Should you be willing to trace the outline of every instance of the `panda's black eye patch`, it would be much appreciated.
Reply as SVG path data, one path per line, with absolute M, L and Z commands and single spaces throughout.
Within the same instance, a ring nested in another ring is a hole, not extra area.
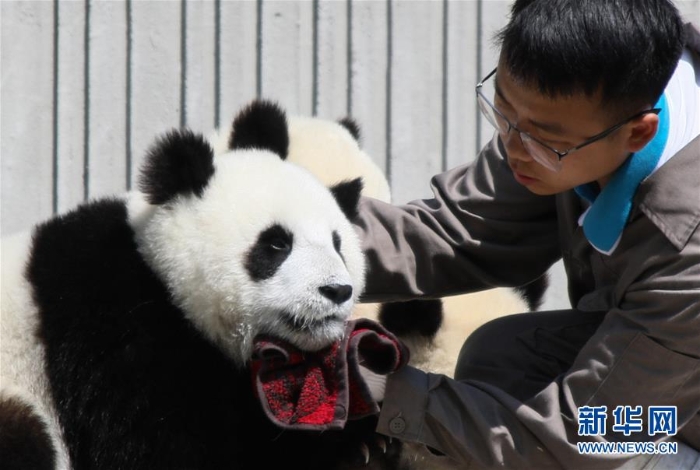
M 264 244 L 273 250 L 285 252 L 291 251 L 292 245 L 292 235 L 281 227 L 279 226 L 274 226 L 261 234 L 260 238 L 260 242 Z
M 341 251 L 341 239 L 337 231 L 333 231 L 332 234 L 332 239 L 334 248 L 341 258 L 345 262 L 343 255 Z
M 256 242 L 247 253 L 245 264 L 246 269 L 252 280 L 257 281 L 268 279 L 273 276 L 292 251 L 293 241 L 293 235 L 278 223 L 260 233 Z
M 341 244 L 341 240 L 339 235 L 337 231 L 333 231 L 332 235 L 333 245 L 335 250 L 340 254 Z

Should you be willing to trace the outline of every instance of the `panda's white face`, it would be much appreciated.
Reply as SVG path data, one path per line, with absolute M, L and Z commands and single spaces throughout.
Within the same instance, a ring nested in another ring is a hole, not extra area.
M 364 287 L 364 260 L 358 237 L 330 191 L 307 171 L 269 152 L 260 150 L 237 150 L 214 158 L 214 174 L 200 195 L 179 195 L 163 205 L 149 205 L 141 194 L 133 194 L 129 206 L 131 223 L 135 230 L 139 248 L 146 260 L 165 282 L 177 304 L 200 330 L 242 365 L 250 358 L 253 340 L 258 333 L 266 333 L 288 340 L 303 350 L 318 350 L 339 339 L 356 301 Z

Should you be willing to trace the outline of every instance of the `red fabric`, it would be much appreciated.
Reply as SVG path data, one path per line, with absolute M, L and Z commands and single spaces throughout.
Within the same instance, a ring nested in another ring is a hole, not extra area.
M 387 374 L 398 369 L 407 363 L 409 356 L 408 349 L 391 333 L 378 323 L 367 319 L 359 319 L 348 322 L 345 334 L 342 340 L 320 351 L 314 352 L 303 352 L 284 340 L 268 336 L 260 336 L 255 339 L 252 363 L 252 372 L 255 390 L 268 417 L 279 426 L 285 428 L 322 430 L 343 428 L 348 419 L 355 419 L 379 412 L 379 407 L 372 399 L 368 388 L 358 371 L 360 364 L 376 373 Z

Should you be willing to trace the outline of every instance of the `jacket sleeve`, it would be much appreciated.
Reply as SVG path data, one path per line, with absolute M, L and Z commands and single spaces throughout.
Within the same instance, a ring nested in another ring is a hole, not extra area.
M 420 442 L 448 455 L 465 467 L 476 461 L 478 468 L 567 468 L 579 470 L 615 468 L 635 454 L 587 454 L 579 452 L 578 442 L 633 442 L 656 443 L 669 437 L 668 433 L 649 435 L 648 410 L 650 406 L 677 407 L 677 436 L 685 440 L 683 426 L 694 418 L 700 410 L 700 342 L 696 337 L 700 327 L 700 292 L 697 287 L 700 276 L 700 234 L 697 230 L 680 254 L 646 223 L 648 240 L 636 247 L 638 263 L 629 265 L 618 286 L 624 293 L 606 315 L 600 327 L 578 354 L 571 368 L 526 402 L 519 401 L 504 391 L 484 383 L 473 381 L 456 381 L 444 376 L 429 374 L 407 366 L 389 377 L 378 427 L 379 432 L 405 440 Z M 608 419 L 605 436 L 579 436 L 578 408 L 583 406 L 606 407 Z M 626 435 L 613 429 L 613 410 L 619 406 L 643 406 L 643 432 Z
M 368 260 L 367 286 L 362 301 L 367 302 L 402 300 L 420 297 L 438 297 L 502 286 L 512 287 L 526 284 L 545 272 L 560 256 L 554 196 L 536 196 L 516 182 L 504 158 L 498 139 L 494 138 L 484 149 L 473 164 L 460 166 L 434 177 L 431 181 L 433 199 L 416 200 L 404 205 L 393 205 L 369 198 L 361 199 L 359 217 L 355 224 Z

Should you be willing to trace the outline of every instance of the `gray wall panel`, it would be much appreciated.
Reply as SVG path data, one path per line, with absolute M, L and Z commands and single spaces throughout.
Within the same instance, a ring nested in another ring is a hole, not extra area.
M 260 45 L 258 39 L 258 4 L 254 1 L 227 1 L 223 0 L 215 3 L 218 9 L 214 14 L 218 17 L 219 29 L 219 38 L 217 63 L 218 77 L 218 84 L 215 88 L 215 93 L 218 97 L 219 109 L 218 113 L 220 121 L 217 125 L 229 127 L 234 115 L 242 106 L 256 96 L 259 81 L 258 66 L 258 59 L 260 55 Z
M 1 47 L 0 128 L 0 226 L 3 235 L 26 229 L 32 224 L 52 214 L 54 202 L 53 142 L 54 138 L 54 9 L 52 3 L 36 2 L 0 2 Z
M 394 201 L 400 203 L 407 202 L 412 199 L 431 196 L 427 178 L 441 170 L 442 152 L 443 68 L 443 12 L 444 2 L 437 0 L 397 1 L 393 3 L 391 22 L 392 30 L 391 82 L 389 87 L 392 122 L 391 127 L 390 179 Z
M 195 130 L 206 133 L 216 126 L 215 119 L 216 115 L 215 110 L 217 98 L 215 94 L 216 53 L 215 39 L 216 3 L 209 1 L 198 1 L 196 2 L 186 2 L 185 40 L 186 45 L 185 54 L 185 80 L 183 84 L 185 111 L 185 125 Z
M 146 149 L 164 131 L 184 124 L 206 133 L 220 124 L 228 127 L 237 109 L 257 96 L 278 100 L 290 113 L 313 114 L 332 120 L 350 114 L 360 123 L 363 147 L 388 174 L 396 203 L 430 195 L 428 183 L 432 174 L 472 160 L 494 130 L 479 117 L 474 99 L 474 84 L 494 67 L 498 58 L 492 35 L 506 23 L 511 0 L 132 0 L 26 1 L 8 0 L 0 2 L 1 30 L 0 225 L 2 236 L 24 230 L 53 213 L 65 211 L 86 198 L 123 192 L 134 184 Z M 555 289 L 545 305 L 546 309 L 566 306 L 563 271 L 559 262 L 552 270 Z M 700 0 L 680 0 L 676 2 L 685 18 L 700 24 Z
M 330 1 L 318 1 L 314 2 L 315 11 L 314 32 L 314 46 L 316 60 L 313 69 L 314 100 L 312 113 L 320 117 L 331 119 L 335 119 L 346 116 L 349 110 L 348 99 L 349 83 L 348 79 L 349 61 L 349 37 L 348 33 L 349 23 L 347 12 L 348 2 L 344 0 Z
M 138 181 L 138 170 L 148 148 L 153 142 L 155 137 L 172 128 L 180 125 L 182 109 L 181 102 L 181 45 L 182 19 L 180 2 L 149 1 L 132 1 L 132 36 L 131 91 L 132 113 L 130 121 L 132 165 L 132 188 Z
M 90 9 L 90 24 L 88 73 L 89 79 L 89 107 L 88 111 L 89 125 L 87 154 L 89 158 L 89 197 L 96 197 L 123 192 L 127 186 L 127 90 L 127 11 L 125 2 L 94 2 Z
M 87 24 L 89 13 L 89 4 L 85 2 L 58 2 L 58 70 L 57 93 L 57 120 L 56 125 L 58 133 L 57 142 L 57 212 L 69 210 L 88 196 L 90 180 L 88 155 L 85 144 L 89 132 L 90 124 L 87 103 L 90 91 L 89 75 L 86 59 L 88 49 Z
M 262 58 L 261 77 L 262 83 L 261 96 L 278 101 L 291 113 L 311 115 L 313 106 L 313 1 L 296 1 L 270 0 L 262 2 Z
M 445 145 L 445 166 L 449 168 L 473 161 L 477 153 L 475 118 L 477 114 L 474 88 L 477 82 L 480 70 L 477 66 L 479 41 L 478 31 L 478 22 L 479 2 L 447 2 L 447 48 L 445 86 L 446 114 Z
M 479 72 L 479 79 L 481 79 L 487 74 L 496 66 L 498 59 L 498 50 L 495 46 L 494 41 L 494 37 L 498 30 L 502 28 L 507 20 L 509 11 L 510 1 L 498 0 L 483 1 L 480 9 L 479 26 L 479 40 L 478 51 L 479 55 L 477 65 Z M 494 129 L 489 123 L 485 121 L 481 115 L 477 115 L 478 125 L 477 145 L 479 148 L 491 139 L 493 135 Z
M 387 150 L 388 146 L 387 133 L 390 126 L 388 108 L 387 78 L 389 74 L 389 19 L 388 15 L 389 5 L 388 1 L 352 1 L 350 5 L 351 54 L 352 62 L 350 66 L 350 113 L 358 122 L 362 130 L 361 141 L 362 146 L 378 165 L 384 169 L 388 169 Z

